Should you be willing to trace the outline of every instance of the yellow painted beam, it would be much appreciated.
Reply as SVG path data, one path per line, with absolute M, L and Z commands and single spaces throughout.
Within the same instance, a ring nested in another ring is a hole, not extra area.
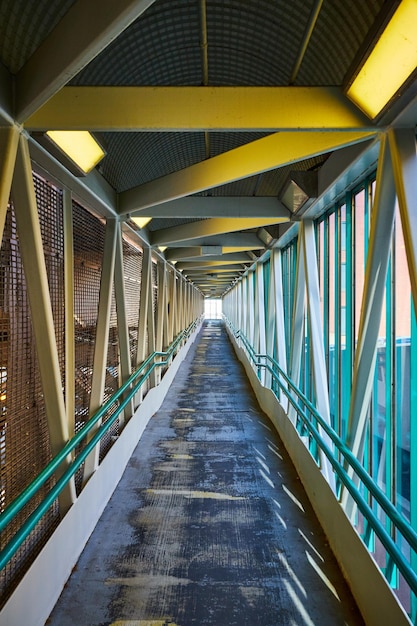
M 336 87 L 140 87 L 100 86 L 96 87 L 65 87 L 25 121 L 25 126 L 30 130 L 75 130 L 110 131 L 219 131 L 226 130 L 261 131 L 321 129 L 332 130 L 372 129 L 374 124 Z
M 278 132 L 178 171 L 123 192 L 119 196 L 119 214 L 126 214 L 208 189 L 212 188 L 270 170 L 372 138 L 376 132 L 321 132 Z
M 280 218 L 272 219 L 246 218 L 242 219 L 236 218 L 211 218 L 213 219 L 202 220 L 156 231 L 152 233 L 152 245 L 169 245 L 173 240 L 177 242 L 191 240 L 205 236 L 210 236 L 255 228 L 288 221 L 288 219 Z

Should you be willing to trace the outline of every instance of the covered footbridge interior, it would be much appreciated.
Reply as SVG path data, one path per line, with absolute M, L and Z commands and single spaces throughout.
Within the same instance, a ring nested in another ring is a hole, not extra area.
M 417 623 L 417 562 L 417 393 L 417 275 L 416 40 L 417 6 L 414 0 L 387 3 L 382 0 L 262 1 L 244 0 L 0 0 L 0 221 L 2 236 L 0 260 L 0 506 L 1 624 L 20 624 L 24 614 L 40 625 L 48 615 L 152 415 L 156 412 L 202 323 L 205 299 L 221 299 L 225 324 L 260 403 L 279 431 L 367 624 Z M 96 139 L 100 152 L 89 165 L 68 151 L 75 146 L 86 157 L 85 137 Z M 35 585 L 40 576 L 48 577 L 46 597 Z

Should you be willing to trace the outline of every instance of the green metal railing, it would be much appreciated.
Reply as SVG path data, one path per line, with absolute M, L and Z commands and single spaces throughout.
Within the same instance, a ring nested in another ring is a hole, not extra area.
M 296 411 L 303 424 L 320 449 L 328 459 L 336 475 L 352 497 L 363 516 L 367 525 L 372 529 L 383 545 L 391 562 L 395 564 L 414 594 L 417 595 L 417 574 L 403 555 L 397 544 L 386 530 L 362 495 L 349 474 L 349 468 L 352 470 L 387 516 L 393 527 L 407 542 L 412 552 L 417 553 L 417 533 L 400 514 L 392 503 L 386 496 L 329 424 L 323 419 L 309 399 L 297 388 L 275 360 L 267 354 L 257 354 L 241 331 L 235 329 L 229 320 L 224 318 L 236 340 L 240 339 L 249 359 L 257 369 L 259 375 L 262 368 L 268 371 Z M 304 406 L 317 423 L 330 438 L 336 449 L 344 460 L 342 464 L 320 434 L 317 428 L 306 414 Z M 387 573 L 392 568 L 387 567 Z
M 186 341 L 194 331 L 199 323 L 196 319 L 190 326 L 179 334 L 165 352 L 153 352 L 129 378 L 100 408 L 50 462 L 28 486 L 0 515 L 0 533 L 4 530 L 28 502 L 35 496 L 48 479 L 52 477 L 61 464 L 68 459 L 77 446 L 86 439 L 90 432 L 110 410 L 115 403 L 119 402 L 115 410 L 106 421 L 99 425 L 91 438 L 79 454 L 71 460 L 68 466 L 42 501 L 26 520 L 0 553 L 0 570 L 6 565 L 18 550 L 53 503 L 93 450 L 117 419 L 155 369 L 169 364 L 182 342 Z

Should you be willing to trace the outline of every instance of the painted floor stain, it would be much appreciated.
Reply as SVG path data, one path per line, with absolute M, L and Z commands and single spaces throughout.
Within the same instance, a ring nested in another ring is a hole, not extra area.
M 270 422 L 260 409 L 220 321 L 207 321 L 182 365 L 161 408 L 150 421 L 117 488 L 78 563 L 49 621 L 48 626 L 217 626 L 363 626 L 361 618 L 283 445 Z

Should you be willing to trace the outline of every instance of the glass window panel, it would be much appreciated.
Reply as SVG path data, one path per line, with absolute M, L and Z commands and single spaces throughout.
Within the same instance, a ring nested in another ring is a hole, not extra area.
M 327 313 L 328 360 L 329 392 L 330 410 L 332 425 L 335 426 L 338 412 L 337 370 L 336 333 L 335 322 L 336 300 L 335 284 L 336 286 L 336 272 L 337 268 L 336 264 L 335 253 L 336 222 L 335 213 L 332 213 L 328 219 L 328 234 L 327 238 L 328 250 L 327 281 L 328 292 Z
M 410 373 L 411 313 L 411 288 L 406 256 L 405 247 L 399 212 L 397 206 L 395 226 L 395 396 L 396 418 L 396 451 L 397 459 L 396 484 L 398 503 L 399 508 L 405 517 L 409 520 L 410 512 Z
M 360 315 L 364 285 L 365 269 L 365 237 L 366 233 L 365 212 L 365 191 L 362 190 L 354 196 L 354 216 L 355 232 L 354 236 L 355 254 L 355 262 L 354 266 L 355 272 L 355 321 L 354 325 L 355 331 L 355 346 L 358 338 Z

